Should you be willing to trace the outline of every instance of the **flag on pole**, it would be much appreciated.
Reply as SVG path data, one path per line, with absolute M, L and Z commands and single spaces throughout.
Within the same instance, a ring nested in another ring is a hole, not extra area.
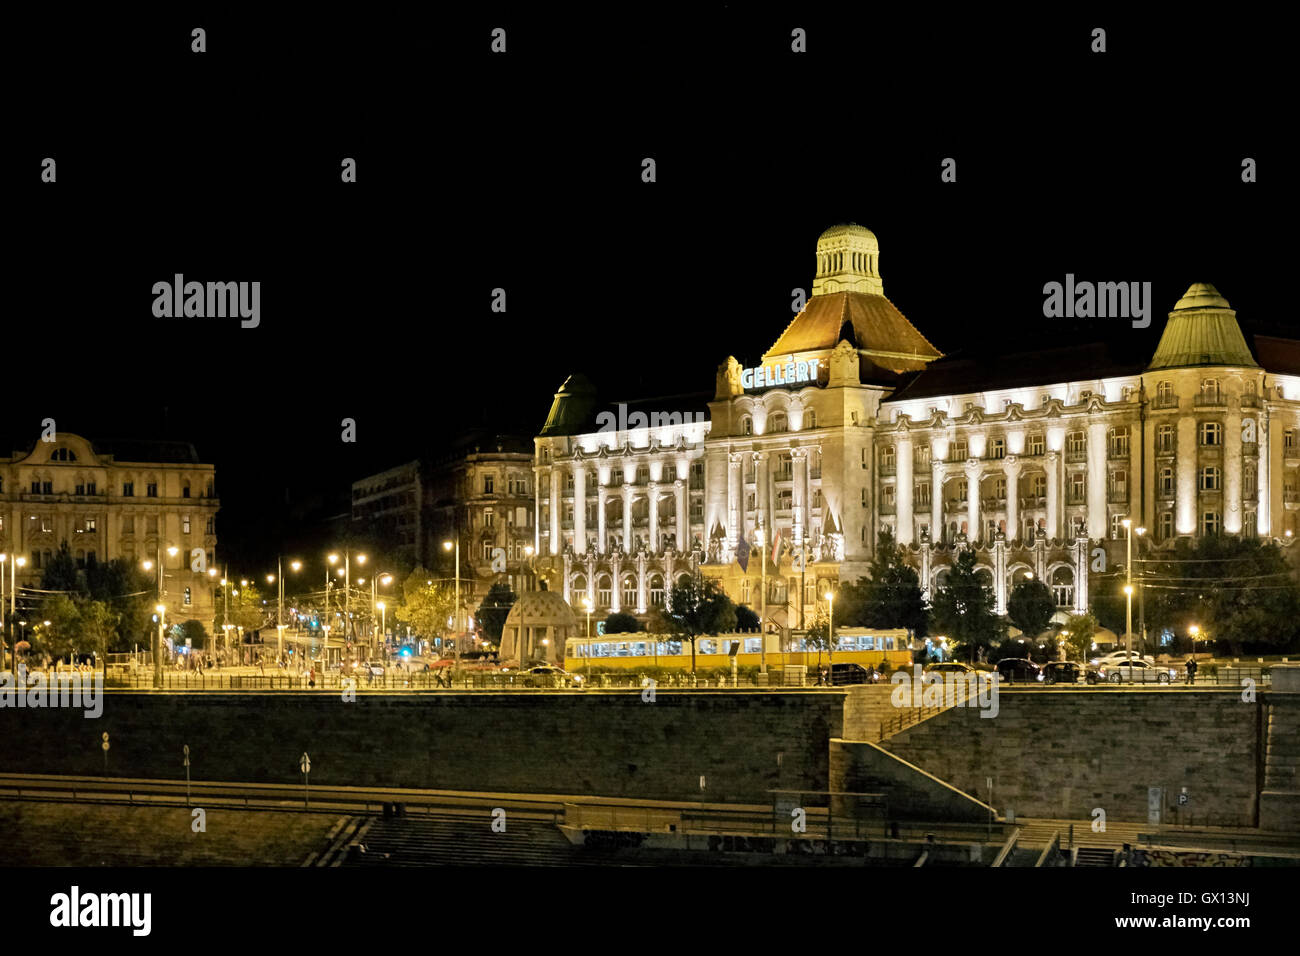
M 750 550 L 750 545 L 746 538 L 742 534 L 739 538 L 736 554 L 736 559 L 742 570 L 747 573 Z
M 786 548 L 786 544 L 783 537 L 782 533 L 778 532 L 773 543 L 771 558 L 772 564 L 779 568 L 781 558 Z

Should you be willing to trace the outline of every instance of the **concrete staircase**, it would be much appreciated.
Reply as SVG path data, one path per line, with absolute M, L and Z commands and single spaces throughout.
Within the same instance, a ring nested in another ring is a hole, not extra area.
M 1260 794 L 1259 815 L 1260 829 L 1268 831 L 1300 831 L 1300 696 L 1293 694 L 1279 694 L 1275 692 L 1267 696 L 1266 741 L 1264 764 L 1264 784 Z

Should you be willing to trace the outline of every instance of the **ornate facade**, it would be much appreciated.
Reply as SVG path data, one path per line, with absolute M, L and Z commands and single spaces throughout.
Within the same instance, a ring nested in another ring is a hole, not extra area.
M 998 363 L 941 355 L 883 294 L 877 238 L 860 225 L 836 226 L 819 237 L 813 295 L 754 370 L 730 358 L 719 368 L 706 422 L 692 422 L 671 405 L 637 420 L 620 409 L 617 428 L 600 428 L 593 389 L 578 375 L 564 383 L 536 444 L 538 547 L 556 587 L 578 608 L 588 598 L 598 611 L 648 612 L 680 576 L 697 568 L 722 580 L 735 601 L 759 606 L 760 552 L 776 552 L 766 564 L 768 618 L 778 626 L 802 627 L 830 586 L 864 575 L 880 531 L 892 531 L 930 590 L 940 586 L 957 550 L 971 547 L 1002 611 L 1014 581 L 1030 572 L 1049 585 L 1064 612 L 1088 608 L 1090 566 L 1124 561 L 1124 518 L 1145 529 L 1154 548 L 1205 534 L 1245 534 L 1286 539 L 1300 530 L 1300 342 L 1255 334 L 1248 343 L 1227 301 L 1210 285 L 1196 284 L 1173 306 L 1155 354 L 1133 359 L 1103 343 L 1005 357 Z M 742 537 L 755 552 L 746 572 L 736 563 Z

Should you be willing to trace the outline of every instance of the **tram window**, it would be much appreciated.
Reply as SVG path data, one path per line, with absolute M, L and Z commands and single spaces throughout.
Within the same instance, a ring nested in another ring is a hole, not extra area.
M 895 638 L 891 637 L 888 637 L 884 639 L 885 641 L 885 650 L 895 650 Z
M 701 654 L 712 654 L 716 653 L 716 642 L 708 639 L 702 639 L 699 641 Z
M 744 642 L 744 653 L 748 654 L 757 653 L 761 653 L 761 638 L 746 638 Z
M 647 644 L 643 642 L 639 642 L 633 645 L 634 655 L 639 657 L 647 655 Z

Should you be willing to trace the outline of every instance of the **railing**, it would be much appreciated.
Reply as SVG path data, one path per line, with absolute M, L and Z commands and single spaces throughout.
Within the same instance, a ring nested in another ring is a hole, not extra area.
M 1179 397 L 1173 395 L 1169 396 L 1157 396 L 1151 400 L 1151 405 L 1153 409 L 1177 409 L 1179 406 Z
M 1222 395 L 1207 395 L 1204 394 L 1195 396 L 1194 401 L 1194 407 L 1226 407 L 1227 403 L 1226 397 Z
M 1035 868 L 1044 867 L 1053 853 L 1060 853 L 1061 832 L 1058 830 L 1053 833 L 1051 838 L 1036 861 Z
M 1013 851 L 1021 833 L 1021 829 L 1018 827 L 1011 832 L 998 855 L 994 860 L 991 866 L 995 868 L 1002 867 L 1007 859 Z

